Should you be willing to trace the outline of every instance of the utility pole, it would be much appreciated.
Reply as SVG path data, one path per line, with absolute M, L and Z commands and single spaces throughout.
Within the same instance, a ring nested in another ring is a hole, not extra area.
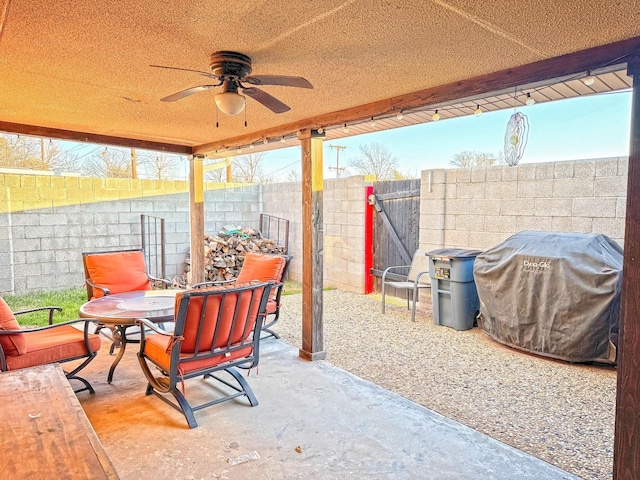
M 340 167 L 339 164 L 339 156 L 340 150 L 343 150 L 347 148 L 346 146 L 336 145 L 329 145 L 330 148 L 336 150 L 336 166 L 334 167 L 328 167 L 329 170 L 335 170 L 336 172 L 336 178 L 340 178 L 340 172 L 346 169 L 346 167 Z
M 132 178 L 135 179 L 137 178 L 137 153 L 135 148 L 131 148 L 131 168 Z

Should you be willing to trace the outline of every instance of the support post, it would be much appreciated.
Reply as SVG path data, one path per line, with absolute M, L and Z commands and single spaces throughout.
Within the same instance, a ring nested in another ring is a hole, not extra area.
M 189 157 L 189 195 L 190 227 L 190 240 L 191 284 L 205 281 L 204 268 L 204 249 L 203 245 L 204 233 L 204 202 L 203 157 L 193 155 Z
M 619 333 L 615 429 L 614 446 L 614 461 L 613 476 L 614 480 L 630 480 L 638 478 L 640 471 L 640 370 L 638 366 L 640 362 L 640 285 L 640 52 L 636 52 L 628 61 L 628 75 L 633 78 L 633 91 L 630 136 L 630 149 L 628 175 L 622 287 L 620 332 Z
M 322 158 L 323 136 L 314 131 L 305 130 L 298 133 L 298 137 L 301 143 L 302 157 L 302 248 L 303 275 L 302 337 L 302 347 L 299 351 L 299 356 L 308 360 L 320 360 L 326 357 L 323 345 L 323 169 Z
M 233 183 L 232 169 L 232 165 L 230 157 L 226 157 L 226 182 L 229 183 Z

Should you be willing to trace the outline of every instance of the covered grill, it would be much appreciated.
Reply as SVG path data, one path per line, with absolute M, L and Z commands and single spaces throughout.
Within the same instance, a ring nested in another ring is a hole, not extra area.
M 526 231 L 515 234 L 477 257 L 474 266 L 474 276 L 480 302 L 480 315 L 478 323 L 488 335 L 500 343 L 542 355 L 574 362 L 593 361 L 615 363 L 619 323 L 623 250 L 616 242 L 602 234 L 587 234 Z

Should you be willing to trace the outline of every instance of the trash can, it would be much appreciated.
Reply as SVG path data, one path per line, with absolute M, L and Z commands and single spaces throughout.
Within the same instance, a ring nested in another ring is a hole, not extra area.
M 479 310 L 479 301 L 473 274 L 475 257 L 483 252 L 478 250 L 456 249 L 439 249 L 425 253 L 430 257 L 429 268 L 429 275 L 431 279 L 431 287 L 434 322 L 437 325 L 444 325 L 460 331 L 473 328 L 476 314 Z

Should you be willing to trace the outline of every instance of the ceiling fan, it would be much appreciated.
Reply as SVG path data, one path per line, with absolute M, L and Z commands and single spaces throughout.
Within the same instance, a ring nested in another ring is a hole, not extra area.
M 277 114 L 289 111 L 290 107 L 268 93 L 254 86 L 270 85 L 287 86 L 312 89 L 312 85 L 309 81 L 302 77 L 275 75 L 260 75 L 250 76 L 252 69 L 250 57 L 240 53 L 229 51 L 219 51 L 211 55 L 210 69 L 212 73 L 184 68 L 158 65 L 149 65 L 152 67 L 191 72 L 197 73 L 217 81 L 216 83 L 192 87 L 172 94 L 161 99 L 164 103 L 176 101 L 196 93 L 218 87 L 222 87 L 220 92 L 215 95 L 215 101 L 218 108 L 224 113 L 230 115 L 241 113 L 245 106 L 245 95 L 257 101 Z M 243 94 L 238 93 L 239 89 Z

